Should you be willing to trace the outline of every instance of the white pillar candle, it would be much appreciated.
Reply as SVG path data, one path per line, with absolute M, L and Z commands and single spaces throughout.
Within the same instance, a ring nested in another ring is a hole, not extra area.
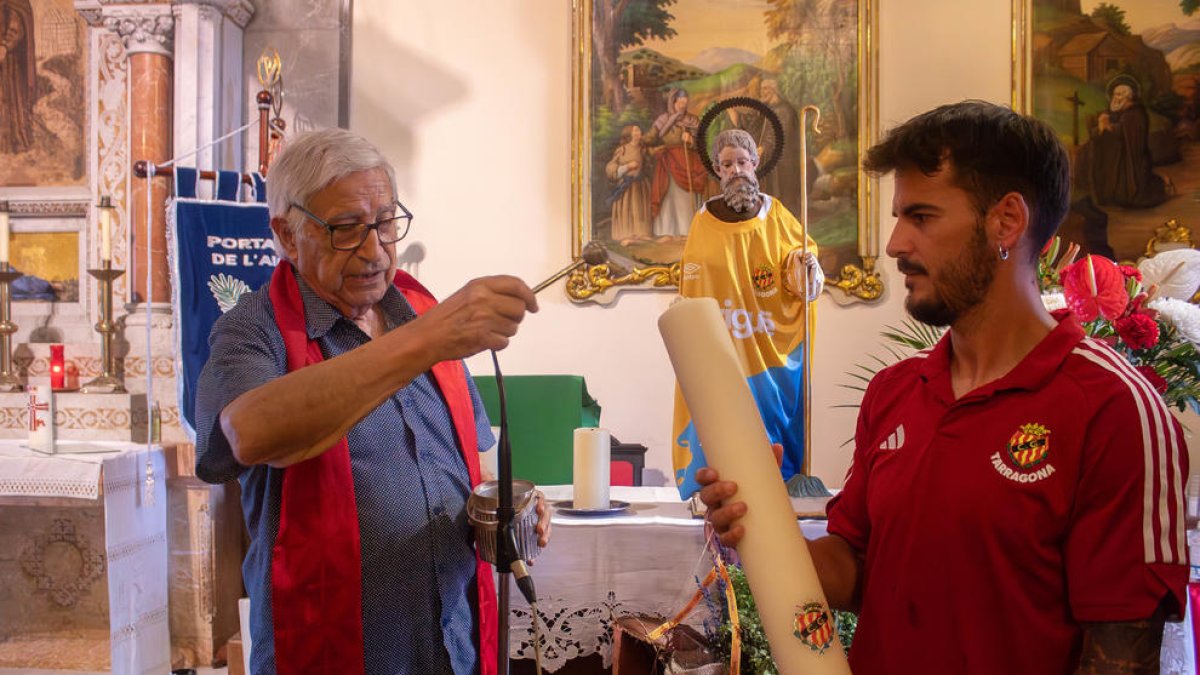
M 716 301 L 709 298 L 679 300 L 659 318 L 659 327 L 679 383 L 695 424 L 708 464 L 719 472 L 722 479 L 737 482 L 738 490 L 731 500 L 746 502 L 748 512 L 741 520 L 745 533 L 738 550 L 774 658 L 782 673 L 802 673 L 806 675 L 849 675 L 850 671 L 806 543 L 800 531 L 766 433 Z
M 573 478 L 574 484 L 573 507 L 577 509 L 604 509 L 610 506 L 609 488 L 610 484 L 610 451 L 611 443 L 609 430 L 599 428 L 576 428 L 574 433 Z
M 9 262 L 9 246 L 10 226 L 9 215 L 7 211 L 0 211 L 0 263 L 5 263 Z
M 102 261 L 110 261 L 112 256 L 111 223 L 111 208 L 102 206 L 99 211 L 100 245 L 100 257 Z
M 54 395 L 51 387 L 44 385 L 28 385 L 27 390 L 28 395 L 27 414 L 27 425 L 29 436 L 28 446 L 32 449 L 40 452 L 49 453 L 55 453 L 54 402 Z

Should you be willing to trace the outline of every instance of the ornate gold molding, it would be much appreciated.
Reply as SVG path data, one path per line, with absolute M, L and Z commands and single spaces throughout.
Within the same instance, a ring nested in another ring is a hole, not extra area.
M 572 273 L 568 278 L 566 284 L 567 295 L 572 301 L 583 302 L 595 300 L 595 296 L 603 293 L 613 287 L 626 286 L 630 287 L 641 286 L 664 289 L 678 288 L 681 274 L 681 267 L 679 261 L 667 266 L 657 266 L 637 268 L 625 274 L 612 275 L 614 271 L 608 263 L 596 265 L 588 265 Z
M 1177 218 L 1171 218 L 1162 225 L 1156 228 L 1154 234 L 1147 243 L 1144 254 L 1147 257 L 1152 257 L 1157 253 L 1170 248 L 1194 248 L 1191 229 L 1179 222 Z
M 883 284 L 878 272 L 874 268 L 876 258 L 873 256 L 863 258 L 863 268 L 850 264 L 844 265 L 841 269 L 838 278 L 827 280 L 826 288 L 836 287 L 852 297 L 869 302 L 877 300 L 882 296 Z

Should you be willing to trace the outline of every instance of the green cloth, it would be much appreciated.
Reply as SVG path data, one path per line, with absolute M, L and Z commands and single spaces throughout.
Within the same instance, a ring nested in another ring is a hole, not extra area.
M 600 405 L 588 394 L 583 377 L 570 375 L 510 375 L 504 377 L 514 478 L 526 479 L 540 485 L 569 484 L 573 483 L 573 430 L 579 427 L 598 427 L 601 410 Z M 495 376 L 473 376 L 492 426 L 500 426 L 499 400 Z

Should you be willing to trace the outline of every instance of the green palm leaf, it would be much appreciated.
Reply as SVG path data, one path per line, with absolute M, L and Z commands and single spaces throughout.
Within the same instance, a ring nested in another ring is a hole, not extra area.
M 852 368 L 844 373 L 853 381 L 837 384 L 841 388 L 859 392 L 858 402 L 832 405 L 836 408 L 859 408 L 861 404 L 861 396 L 865 393 L 867 384 L 882 370 L 909 357 L 916 352 L 931 348 L 940 340 L 945 329 L 907 318 L 900 326 L 886 326 L 880 334 L 884 339 L 882 346 L 887 353 L 884 357 L 874 354 L 867 354 L 867 362 L 854 364 Z M 845 446 L 853 442 L 852 438 L 841 445 Z

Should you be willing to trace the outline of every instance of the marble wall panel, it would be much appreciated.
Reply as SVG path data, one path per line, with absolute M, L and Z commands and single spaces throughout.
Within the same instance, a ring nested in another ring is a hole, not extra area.
M 347 94 L 348 82 L 344 79 L 343 62 L 349 59 L 349 21 L 348 0 L 254 0 L 255 16 L 247 26 L 244 37 L 246 110 L 250 120 L 257 115 L 255 96 L 261 87 L 257 78 L 256 61 L 265 48 L 275 48 L 279 53 L 283 68 L 284 96 L 280 115 L 285 122 L 289 133 L 330 126 L 346 126 L 348 122 Z M 252 134 L 247 140 L 247 166 L 256 165 L 258 157 L 258 137 Z

